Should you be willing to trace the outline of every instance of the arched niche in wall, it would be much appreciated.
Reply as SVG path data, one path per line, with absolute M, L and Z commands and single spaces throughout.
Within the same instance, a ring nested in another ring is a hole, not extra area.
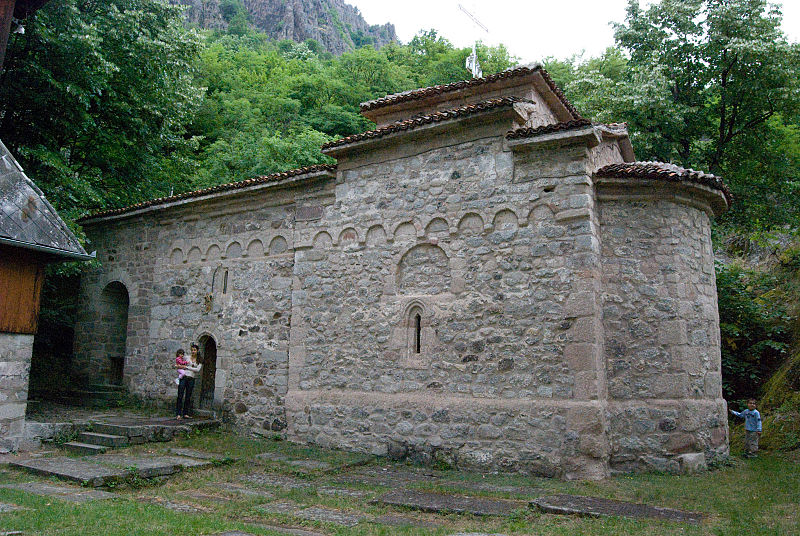
M 366 236 L 366 243 L 368 247 L 380 246 L 386 244 L 386 233 L 384 229 L 381 225 L 372 225 L 368 230 Z
M 95 341 L 101 352 L 100 363 L 103 378 L 110 384 L 121 385 L 123 380 L 127 341 L 129 298 L 128 290 L 124 284 L 119 281 L 112 281 L 106 285 L 101 293 L 98 328 L 95 333 Z
M 247 253 L 248 257 L 253 258 L 258 258 L 264 256 L 264 247 L 262 241 L 259 239 L 254 239 L 247 245 Z
M 170 258 L 170 264 L 179 264 L 183 263 L 184 257 L 183 252 L 181 248 L 173 248 Z
M 356 245 L 358 242 L 358 233 L 354 228 L 350 227 L 342 230 L 339 236 L 338 242 L 340 247 L 346 247 Z
M 313 249 L 320 250 L 327 250 L 331 248 L 332 242 L 331 236 L 327 232 L 323 231 L 315 235 L 312 245 Z
M 285 238 L 281 236 L 276 236 L 271 240 L 269 247 L 269 255 L 276 255 L 284 253 L 288 250 L 288 244 Z
M 431 237 L 445 237 L 449 235 L 449 225 L 446 220 L 442 218 L 436 217 L 431 220 L 425 228 L 425 232 L 426 236 Z
M 449 291 L 452 282 L 452 278 L 449 258 L 443 249 L 437 246 L 429 244 L 420 244 L 409 249 L 402 257 L 397 268 L 396 287 L 399 292 L 414 294 L 433 295 Z
M 221 257 L 221 250 L 219 246 L 215 244 L 209 245 L 206 255 L 206 259 L 210 261 L 220 259 Z
M 518 228 L 518 217 L 514 212 L 508 209 L 498 211 L 494 218 L 493 225 L 495 231 L 513 230 Z
M 240 258 L 242 254 L 242 248 L 238 241 L 234 241 L 229 244 L 226 249 L 225 256 L 230 259 L 236 258 Z
M 458 227 L 459 234 L 463 236 L 472 236 L 481 234 L 484 229 L 484 222 L 480 215 L 473 213 L 468 213 L 463 216 L 459 222 Z
M 395 242 L 411 241 L 416 239 L 416 228 L 413 223 L 409 222 L 403 222 L 396 227 L 393 237 Z
M 198 247 L 194 246 L 189 251 L 187 255 L 187 262 L 193 263 L 201 261 L 202 253 Z

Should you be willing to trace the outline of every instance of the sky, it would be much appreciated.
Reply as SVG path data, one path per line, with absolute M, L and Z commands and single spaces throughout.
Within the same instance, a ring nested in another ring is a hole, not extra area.
M 586 58 L 601 54 L 606 47 L 613 45 L 613 29 L 610 22 L 624 22 L 627 0 L 561 0 L 557 2 L 536 0 L 344 0 L 349 4 L 356 6 L 369 24 L 394 23 L 399 40 L 406 43 L 420 30 L 434 29 L 458 47 L 469 47 L 477 38 L 489 45 L 502 43 L 523 63 L 535 62 L 547 57 L 566 58 L 583 53 Z M 800 1 L 788 0 L 783 3 L 783 29 L 790 42 L 800 42 Z M 488 29 L 488 33 L 481 29 L 459 8 L 459 3 Z M 643 6 L 652 2 L 639 0 Z

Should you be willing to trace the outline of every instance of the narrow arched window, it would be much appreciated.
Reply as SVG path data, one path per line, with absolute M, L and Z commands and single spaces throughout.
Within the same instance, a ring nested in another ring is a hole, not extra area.
M 225 294 L 227 293 L 228 283 L 228 272 L 227 268 L 224 272 L 223 289 L 223 294 Z
M 417 354 L 421 353 L 421 316 L 418 312 L 414 318 L 414 343 L 415 353 Z

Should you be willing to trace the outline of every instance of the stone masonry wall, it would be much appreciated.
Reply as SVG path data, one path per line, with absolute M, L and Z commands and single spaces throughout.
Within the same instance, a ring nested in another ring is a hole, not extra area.
M 678 454 L 704 451 L 709 458 L 727 452 L 726 405 L 721 393 L 720 348 L 715 280 L 709 216 L 700 208 L 657 197 L 651 200 L 609 199 L 601 201 L 604 289 L 604 322 L 611 436 L 611 467 L 618 470 L 648 469 L 678 471 Z
M 376 150 L 369 162 L 340 160 L 335 204 L 328 206 L 322 220 L 297 227 L 298 238 L 309 247 L 298 252 L 295 264 L 295 295 L 303 299 L 293 314 L 288 405 L 290 439 L 382 454 L 395 450 L 449 456 L 460 466 L 517 469 L 530 473 L 593 478 L 605 474 L 606 442 L 605 408 L 599 399 L 604 387 L 598 306 L 599 244 L 585 147 L 557 147 L 516 155 L 506 148 L 500 135 L 478 139 L 439 139 L 417 144 L 415 154 Z M 414 316 L 420 314 L 420 352 L 415 349 Z
M 293 261 L 293 197 L 284 193 L 275 194 L 269 206 L 255 200 L 242 199 L 237 202 L 208 203 L 202 207 L 122 222 L 118 225 L 90 227 L 88 232 L 104 266 L 95 273 L 85 276 L 82 291 L 86 311 L 76 334 L 76 356 L 84 364 L 92 349 L 91 333 L 99 320 L 94 317 L 98 297 L 110 280 L 123 282 L 131 294 L 124 382 L 132 393 L 172 404 L 176 396 L 174 354 L 178 347 L 188 350 L 190 343 L 211 336 L 217 348 L 214 402 L 237 426 L 261 433 L 273 433 L 285 429 L 283 401 L 287 388 L 288 347 Z M 156 237 L 145 246 L 138 237 L 147 235 L 150 228 Z M 203 380 L 197 377 L 194 400 L 198 399 Z
M 28 394 L 28 383 L 34 335 L 0 333 L 0 439 L 0 447 L 9 450 L 15 450 L 19 447 L 24 435 L 25 417 Z

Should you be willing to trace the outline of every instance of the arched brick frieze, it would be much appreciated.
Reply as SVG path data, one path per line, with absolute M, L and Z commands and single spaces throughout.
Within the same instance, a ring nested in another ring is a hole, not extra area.
M 359 243 L 359 237 L 358 233 L 355 228 L 351 227 L 347 227 L 340 232 L 337 243 L 340 247 L 344 247 L 356 245 Z
M 312 245 L 313 249 L 323 250 L 327 250 L 331 248 L 332 242 L 332 238 L 327 232 L 323 231 L 316 234 L 313 240 Z
M 502 208 L 495 213 L 492 224 L 495 231 L 513 230 L 519 227 L 519 218 L 516 212 L 510 208 Z
M 414 241 L 417 237 L 417 226 L 411 221 L 400 222 L 395 228 L 392 235 L 395 242 L 408 241 Z

